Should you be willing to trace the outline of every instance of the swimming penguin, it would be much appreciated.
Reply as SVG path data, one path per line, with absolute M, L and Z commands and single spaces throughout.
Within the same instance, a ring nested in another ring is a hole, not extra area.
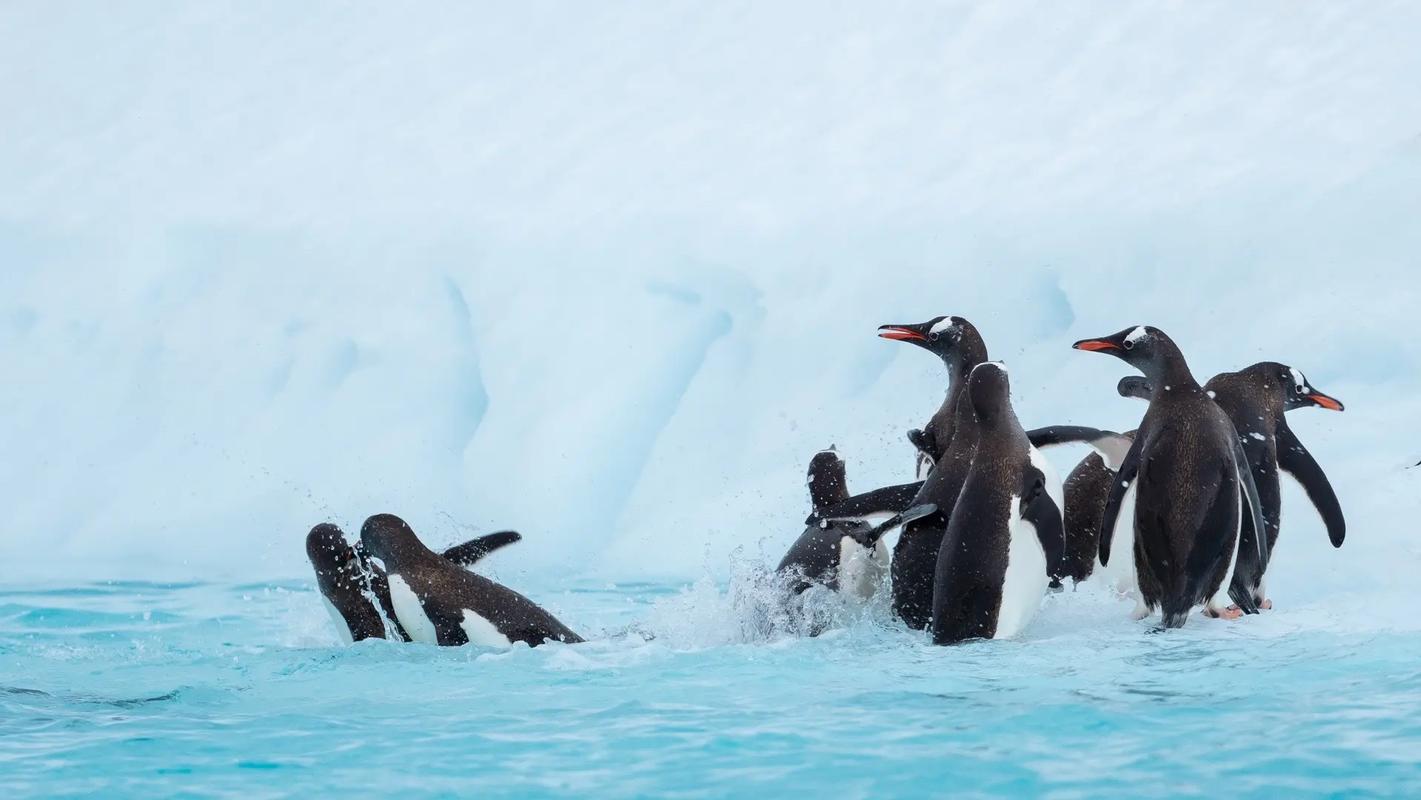
M 932 614 L 933 578 L 937 555 L 953 508 L 966 478 L 976 440 L 976 419 L 964 390 L 971 370 L 988 359 L 987 347 L 976 327 L 962 317 L 944 316 L 916 325 L 887 325 L 880 327 L 880 337 L 911 342 L 939 356 L 949 371 L 949 385 L 945 401 L 923 430 L 910 431 L 909 438 L 918 449 L 920 477 L 927 466 L 926 480 L 911 502 L 897 510 L 919 509 L 912 519 L 900 519 L 903 529 L 894 548 L 891 566 L 894 612 L 910 628 L 927 629 Z
M 1280 468 L 1297 479 L 1323 520 L 1333 547 L 1341 547 L 1345 538 L 1346 526 L 1340 503 L 1323 470 L 1288 425 L 1284 413 L 1301 408 L 1317 407 L 1342 412 L 1343 403 L 1313 388 L 1301 371 L 1277 362 L 1261 362 L 1238 371 L 1221 373 L 1204 385 L 1205 391 L 1227 414 L 1237 430 L 1259 492 L 1266 531 L 1264 558 L 1270 560 L 1280 532 L 1281 514 Z M 1259 608 L 1272 608 L 1264 586 L 1266 566 L 1255 559 L 1242 558 L 1234 574 L 1233 592 L 1248 591 Z M 1152 389 L 1147 378 L 1127 378 L 1118 386 L 1121 395 L 1147 399 Z M 1256 538 L 1250 516 L 1245 516 L 1241 542 L 1252 542 Z M 1242 546 L 1241 557 L 1249 556 L 1248 546 Z
M 816 454 L 810 463 L 807 480 L 814 512 L 806 523 L 806 527 L 776 568 L 777 573 L 792 577 L 791 589 L 796 595 L 817 584 L 863 599 L 872 597 L 886 573 L 888 558 L 886 546 L 881 540 L 866 548 L 848 534 L 866 525 L 871 516 L 828 520 L 818 520 L 814 515 L 849 500 L 844 460 L 831 448 Z
M 960 497 L 956 502 L 935 565 L 931 626 L 933 643 L 948 644 L 976 638 L 1007 638 L 1019 634 L 1035 615 L 1052 578 L 1060 574 L 1064 545 L 1060 496 L 1050 491 L 1050 467 L 1031 445 L 1011 406 L 1007 370 L 998 363 L 985 362 L 972 370 L 966 395 L 976 418 L 976 447 Z
M 307 537 L 306 546 L 308 557 L 315 571 L 322 598 L 344 640 L 349 643 L 370 638 L 387 638 L 386 619 L 392 622 L 390 634 L 402 641 L 409 641 L 409 637 L 395 618 L 386 574 L 348 543 L 340 527 L 324 522 L 312 528 Z M 444 556 L 457 564 L 471 566 L 483 557 L 497 549 L 520 540 L 521 536 L 512 530 L 479 537 L 445 551 Z
M 1247 459 L 1231 420 L 1194 379 L 1179 348 L 1165 333 L 1153 327 L 1137 326 L 1107 337 L 1078 341 L 1074 349 L 1112 354 L 1142 371 L 1152 386 L 1150 405 L 1113 484 L 1101 523 L 1099 549 L 1102 567 L 1109 564 L 1115 527 L 1127 490 L 1135 489 L 1133 520 L 1124 521 L 1134 530 L 1133 553 L 1140 597 L 1139 618 L 1160 608 L 1165 628 L 1182 627 L 1191 608 L 1202 604 L 1209 616 L 1233 618 L 1241 613 L 1222 602 L 1231 581 L 1242 523 L 1243 503 L 1255 518 L 1255 529 L 1263 529 L 1260 504 Z M 1258 611 L 1250 596 L 1233 594 L 1234 602 L 1246 613 Z M 1255 541 L 1255 554 L 1266 567 L 1266 553 Z
M 428 549 L 401 518 L 383 513 L 369 518 L 362 527 L 361 540 L 370 555 L 381 560 L 387 573 L 394 617 L 414 642 L 454 646 L 469 643 L 505 648 L 518 641 L 534 646 L 550 641 L 580 643 L 583 639 L 529 599 L 482 576 L 466 570 Z
M 968 320 L 955 316 L 940 316 L 919 324 L 879 326 L 879 337 L 909 342 L 927 350 L 940 358 L 948 371 L 949 383 L 946 397 L 924 428 L 909 431 L 908 438 L 918 452 L 918 477 L 922 479 L 949 447 L 956 431 L 958 416 L 955 411 L 959 398 L 963 393 L 967 378 L 973 367 L 988 360 L 987 349 L 977 329 Z

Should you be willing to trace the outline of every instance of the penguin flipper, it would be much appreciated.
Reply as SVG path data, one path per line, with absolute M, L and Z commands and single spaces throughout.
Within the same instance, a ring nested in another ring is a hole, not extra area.
M 1039 428 L 1026 432 L 1032 446 L 1038 449 L 1064 444 L 1081 443 L 1089 445 L 1099 453 L 1105 461 L 1108 468 L 1115 470 L 1120 466 L 1133 443 L 1132 438 L 1112 431 L 1081 426 L 1067 426 L 1063 425 Z
M 805 525 L 816 525 L 826 522 L 846 520 L 861 520 L 871 515 L 884 513 L 897 514 L 911 506 L 923 484 L 923 480 L 910 483 L 890 486 L 853 496 L 841 502 L 825 508 L 814 510 L 805 521 Z
M 1144 435 L 1137 435 L 1121 464 L 1111 485 L 1111 491 L 1104 509 L 1099 537 L 1099 559 L 1102 566 L 1107 565 L 1114 531 L 1122 503 L 1130 485 L 1138 474 L 1144 439 Z
M 1326 475 L 1310 453 L 1286 425 L 1279 425 L 1275 433 L 1279 466 L 1293 476 L 1303 487 L 1326 526 L 1331 543 L 1336 548 L 1340 548 L 1345 538 L 1346 530 L 1345 520 L 1337 497 Z
M 862 521 L 847 523 L 836 523 L 845 534 L 867 548 L 872 548 L 884 535 L 898 527 L 938 512 L 937 504 L 927 503 L 913 506 L 905 511 L 894 515 L 881 524 L 874 526 Z
M 1153 391 L 1153 386 L 1148 379 L 1142 376 L 1126 376 L 1117 383 L 1117 392 L 1121 397 L 1149 400 Z
M 484 557 L 498 549 L 517 542 L 521 540 L 521 535 L 514 531 L 502 531 L 478 537 L 445 550 L 441 555 L 448 560 L 465 567 L 472 566 Z
M 1053 586 L 1059 587 L 1064 560 L 1065 536 L 1062 513 L 1045 489 L 1043 475 L 1037 470 L 1034 476 L 1028 473 L 1028 483 L 1023 494 L 1020 511 L 1021 518 L 1033 525 L 1046 559 L 1047 575 L 1051 578 Z

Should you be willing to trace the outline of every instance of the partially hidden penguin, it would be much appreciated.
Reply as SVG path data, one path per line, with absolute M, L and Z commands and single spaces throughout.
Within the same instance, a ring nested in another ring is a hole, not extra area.
M 817 584 L 860 599 L 867 599 L 876 592 L 887 572 L 888 553 L 882 540 L 867 548 L 849 534 L 869 524 L 871 518 L 818 522 L 812 516 L 805 529 L 781 560 L 776 571 L 790 580 L 790 590 L 796 595 Z M 816 454 L 811 460 L 808 470 L 807 482 L 814 513 L 849 500 L 844 461 L 832 447 Z
M 910 431 L 909 438 L 918 450 L 920 476 L 926 466 L 926 479 L 912 499 L 898 510 L 916 509 L 913 514 L 897 517 L 903 531 L 894 547 L 891 566 L 894 613 L 911 629 L 927 629 L 932 613 L 934 571 L 938 553 L 952 510 L 966 478 L 976 440 L 976 421 L 965 388 L 972 370 L 988 359 L 987 347 L 977 328 L 963 317 L 943 316 L 915 325 L 886 325 L 879 328 L 880 337 L 911 343 L 927 350 L 940 358 L 948 370 L 949 382 L 945 401 L 922 430 Z
M 1160 609 L 1164 628 L 1183 627 L 1191 610 L 1202 605 L 1207 616 L 1232 618 L 1258 610 L 1250 595 L 1229 593 L 1245 511 L 1253 515 L 1256 529 L 1263 530 L 1261 504 L 1244 451 L 1232 422 L 1193 377 L 1181 350 L 1163 331 L 1149 326 L 1135 326 L 1110 336 L 1078 341 L 1074 349 L 1114 355 L 1142 372 L 1151 384 L 1150 404 L 1114 481 L 1103 514 L 1099 537 L 1099 553 L 1102 567 L 1119 557 L 1133 558 L 1140 602 L 1135 615 L 1141 619 Z M 1121 520 L 1121 526 L 1135 535 L 1128 552 L 1117 554 L 1111 550 L 1117 522 L 1127 494 L 1134 494 L 1133 519 Z M 1257 540 L 1250 555 L 1266 565 L 1266 554 Z M 1238 608 L 1230 608 L 1226 601 L 1231 596 Z
M 369 518 L 362 527 L 361 540 L 368 553 L 382 562 L 388 578 L 390 597 L 395 618 L 413 642 L 449 646 L 469 644 L 506 648 L 519 641 L 533 647 L 547 642 L 579 643 L 584 640 L 556 618 L 524 596 L 478 574 L 466 570 L 427 548 L 401 518 L 383 513 Z
M 325 522 L 312 528 L 306 539 L 307 554 L 315 572 L 322 599 L 344 641 L 350 643 L 370 638 L 394 638 L 401 641 L 411 640 L 396 619 L 385 572 L 349 544 L 340 528 Z M 458 565 L 470 567 L 493 551 L 520 540 L 521 536 L 515 531 L 503 531 L 479 537 L 445 551 L 443 557 Z M 391 621 L 388 632 L 385 620 Z
M 972 369 L 966 396 L 976 418 L 976 446 L 960 496 L 954 506 L 935 564 L 932 600 L 931 633 L 934 644 L 951 644 L 973 639 L 1000 639 L 1018 636 L 1037 614 L 1050 581 L 1060 574 L 1064 548 L 1059 482 L 1053 480 L 1050 467 L 1029 441 L 1011 406 L 1009 377 L 1004 366 L 989 361 Z
M 1272 601 L 1266 596 L 1266 569 L 1278 541 L 1281 524 L 1280 470 L 1292 476 L 1303 488 L 1324 523 L 1332 546 L 1341 548 L 1347 532 L 1340 502 L 1320 465 L 1287 424 L 1285 413 L 1302 408 L 1319 408 L 1341 412 L 1345 408 L 1342 402 L 1314 388 L 1300 370 L 1278 362 L 1261 362 L 1241 370 L 1217 375 L 1204 385 L 1205 392 L 1223 409 L 1235 426 L 1258 488 L 1266 532 L 1263 559 L 1249 558 L 1250 550 L 1244 546 L 1230 593 L 1248 592 L 1260 609 L 1272 608 Z M 1121 381 L 1118 389 L 1122 396 L 1148 399 L 1153 389 L 1147 378 L 1131 377 Z M 1244 515 L 1241 541 L 1250 542 L 1256 538 L 1251 515 Z

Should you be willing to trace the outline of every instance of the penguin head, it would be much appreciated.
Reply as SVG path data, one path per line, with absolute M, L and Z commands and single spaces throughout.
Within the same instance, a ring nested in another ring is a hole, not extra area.
M 1005 366 L 999 362 L 985 362 L 974 367 L 969 377 L 967 389 L 972 406 L 979 422 L 990 427 L 1007 415 L 1011 414 L 1009 377 Z
M 974 355 L 980 349 L 981 359 L 985 359 L 985 348 L 975 327 L 965 318 L 954 316 L 939 316 L 925 322 L 914 324 L 893 324 L 879 326 L 878 333 L 880 338 L 909 342 L 932 352 L 950 363 L 957 361 L 964 355 Z
M 848 498 L 845 463 L 832 446 L 828 449 L 817 453 L 811 460 L 807 475 L 807 485 L 810 493 L 812 505 L 816 510 Z
M 1245 371 L 1253 374 L 1262 379 L 1262 385 L 1282 393 L 1284 409 L 1288 411 L 1309 407 L 1318 407 L 1335 411 L 1342 411 L 1346 408 L 1341 401 L 1315 389 L 1300 370 L 1277 362 L 1261 362 L 1250 367 Z
M 1092 352 L 1101 352 L 1120 358 L 1149 377 L 1154 377 L 1162 371 L 1165 361 L 1179 352 L 1177 348 L 1169 337 L 1162 331 L 1152 326 L 1139 325 L 1131 327 L 1109 336 L 1082 340 L 1073 344 L 1074 349 Z
M 356 552 L 348 543 L 340 528 L 332 524 L 322 523 L 312 528 L 306 539 L 306 546 L 308 557 L 317 572 L 334 572 L 353 566 L 358 568 L 359 564 Z
M 388 569 L 393 569 L 393 564 L 428 551 L 420 542 L 408 524 L 399 517 L 389 514 L 378 514 L 367 519 L 361 529 L 361 541 L 365 549 L 370 555 L 383 561 Z

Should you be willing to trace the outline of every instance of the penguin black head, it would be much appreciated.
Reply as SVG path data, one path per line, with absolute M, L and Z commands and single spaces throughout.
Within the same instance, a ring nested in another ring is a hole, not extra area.
M 1164 377 L 1168 372 L 1180 370 L 1187 374 L 1187 368 L 1177 347 L 1167 334 L 1152 326 L 1141 325 L 1128 328 L 1110 336 L 1082 340 L 1073 344 L 1074 349 L 1093 352 L 1102 352 L 1119 358 L 1142 372 L 1147 377 L 1152 379 Z M 1182 374 L 1175 377 L 1186 377 Z
M 978 419 L 983 425 L 990 427 L 1006 416 L 1013 413 L 1010 402 L 1010 386 L 1007 370 L 1000 362 L 984 362 L 973 369 L 969 377 L 967 390 L 974 411 Z
M 1262 377 L 1264 386 L 1277 386 L 1283 395 L 1284 407 L 1288 411 L 1309 407 L 1318 407 L 1335 411 L 1342 411 L 1346 408 L 1340 401 L 1315 389 L 1300 370 L 1277 362 L 1260 362 L 1243 371 Z
M 426 554 L 430 552 L 419 540 L 406 522 L 397 516 L 389 514 L 378 514 L 367 519 L 361 529 L 361 541 L 365 549 L 370 555 L 383 561 L 387 569 L 393 569 L 395 564 Z
M 319 572 L 333 572 L 352 566 L 358 566 L 358 558 L 356 552 L 348 543 L 341 529 L 333 524 L 323 523 L 312 528 L 306 539 L 307 554 L 314 568 Z
M 938 316 L 926 322 L 915 324 L 897 324 L 880 326 L 878 335 L 882 338 L 909 342 L 932 352 L 950 364 L 960 362 L 967 358 L 976 357 L 972 364 L 979 363 L 986 358 L 985 346 L 977 329 L 966 319 L 955 316 Z
M 832 446 L 826 450 L 821 451 L 812 458 L 807 472 L 807 485 L 810 493 L 812 505 L 816 510 L 848 498 L 845 463 Z

